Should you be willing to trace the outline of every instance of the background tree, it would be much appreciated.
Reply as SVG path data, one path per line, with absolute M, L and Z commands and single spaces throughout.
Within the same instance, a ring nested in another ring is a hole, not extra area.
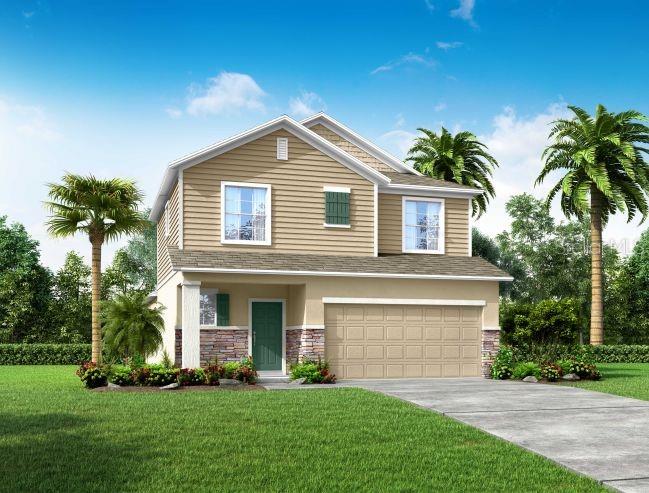
M 407 160 L 413 162 L 414 168 L 421 173 L 431 177 L 474 187 L 484 192 L 474 198 L 472 203 L 473 215 L 478 217 L 485 212 L 489 200 L 495 196 L 495 192 L 491 179 L 494 167 L 498 166 L 497 161 L 488 153 L 484 144 L 478 141 L 475 135 L 468 131 L 459 132 L 454 136 L 442 126 L 441 133 L 437 133 L 423 128 L 417 129 L 425 135 L 416 138 L 414 143 L 408 153 Z
M 551 173 L 558 171 L 565 173 L 549 192 L 547 199 L 548 204 L 559 194 L 561 207 L 566 216 L 583 219 L 586 215 L 590 215 L 591 257 L 591 327 L 590 342 L 595 345 L 603 343 L 604 332 L 603 319 L 602 231 L 610 215 L 619 212 L 626 213 L 630 221 L 638 212 L 645 218 L 648 211 L 645 193 L 649 190 L 649 169 L 641 154 L 649 151 L 637 144 L 649 143 L 649 127 L 639 122 L 647 120 L 641 113 L 632 110 L 616 114 L 608 111 L 604 106 L 598 104 L 594 118 L 582 109 L 574 106 L 569 107 L 575 116 L 571 119 L 560 119 L 555 122 L 550 134 L 554 141 L 543 153 L 544 167 L 536 181 L 538 185 Z
M 142 291 L 135 291 L 130 293 L 116 295 L 114 299 L 104 303 L 102 314 L 102 318 L 104 322 L 104 339 L 106 346 L 110 353 L 123 358 L 127 360 L 136 354 L 146 357 L 155 353 L 162 343 L 162 333 L 164 329 L 164 323 L 161 313 L 162 307 L 150 308 L 145 304 L 146 293 Z
M 39 342 L 48 340 L 51 336 L 51 326 L 47 322 L 47 311 L 51 298 L 50 290 L 52 277 L 51 272 L 40 264 L 40 255 L 37 242 L 30 237 L 23 225 L 16 223 L 9 225 L 6 216 L 0 216 L 0 342 Z
M 67 173 L 60 184 L 49 184 L 49 200 L 46 204 L 51 213 L 47 223 L 49 232 L 54 236 L 65 237 L 80 233 L 88 235 L 92 248 L 91 272 L 92 276 L 92 362 L 101 363 L 101 328 L 100 324 L 101 254 L 103 242 L 117 239 L 122 235 L 143 231 L 148 225 L 148 221 L 139 209 L 143 196 L 133 181 L 116 178 L 105 180 L 96 178 L 91 175 L 87 177 Z
M 155 222 L 150 224 L 143 232 L 132 237 L 125 248 L 120 248 L 115 254 L 113 261 L 102 277 L 102 289 L 103 297 L 107 298 L 117 293 L 124 293 L 134 290 L 140 290 L 149 293 L 155 288 L 157 264 L 156 253 L 157 243 Z
M 91 269 L 85 263 L 82 257 L 72 250 L 66 256 L 64 264 L 55 275 L 53 281 L 53 298 L 50 311 L 50 322 L 58 331 L 58 341 L 70 343 L 87 342 L 91 340 Z

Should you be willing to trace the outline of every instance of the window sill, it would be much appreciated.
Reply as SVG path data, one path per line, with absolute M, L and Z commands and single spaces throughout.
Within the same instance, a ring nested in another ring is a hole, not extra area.
M 402 250 L 402 253 L 415 254 L 430 254 L 443 255 L 445 251 L 439 250 L 404 250 L 406 249 Z
M 334 228 L 351 229 L 351 225 L 347 224 L 348 225 L 338 224 L 329 224 L 325 223 L 322 225 L 326 228 Z
M 220 243 L 226 245 L 230 244 L 237 245 L 246 245 L 267 246 L 271 246 L 271 241 L 263 241 L 243 240 L 221 240 Z

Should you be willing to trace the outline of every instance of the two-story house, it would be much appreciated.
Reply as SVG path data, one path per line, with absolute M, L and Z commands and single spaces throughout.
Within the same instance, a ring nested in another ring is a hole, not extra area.
M 498 344 L 499 281 L 512 280 L 506 273 L 471 253 L 471 200 L 478 190 L 424 176 L 322 112 L 299 123 L 286 115 L 172 162 L 167 169 L 150 217 L 158 226 L 158 269 L 157 302 L 165 307 L 164 349 L 181 367 L 196 367 L 216 357 L 221 362 L 252 354 L 258 370 L 286 373 L 291 362 L 305 357 L 326 359 L 339 378 L 480 376 Z

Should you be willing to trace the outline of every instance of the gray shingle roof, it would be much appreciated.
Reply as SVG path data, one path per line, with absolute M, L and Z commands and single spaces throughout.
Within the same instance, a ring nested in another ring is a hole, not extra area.
M 394 255 L 374 257 L 300 254 L 245 252 L 227 252 L 188 250 L 171 246 L 167 247 L 174 270 L 187 269 L 241 270 L 276 271 L 283 273 L 289 272 L 299 274 L 340 273 L 344 276 L 356 273 L 370 277 L 395 277 L 430 278 L 465 277 L 469 279 L 482 278 L 509 280 L 509 275 L 480 257 L 463 257 L 440 255 Z
M 420 176 L 412 174 L 396 172 L 381 172 L 391 180 L 391 184 L 400 185 L 411 185 L 428 186 L 449 188 L 467 190 L 477 190 L 476 188 L 464 185 L 462 185 L 449 181 L 435 179 L 427 176 Z

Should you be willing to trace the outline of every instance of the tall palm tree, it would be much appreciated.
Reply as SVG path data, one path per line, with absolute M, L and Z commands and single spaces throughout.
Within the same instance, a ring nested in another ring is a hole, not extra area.
M 597 105 L 594 118 L 580 107 L 568 106 L 574 115 L 571 119 L 560 119 L 554 122 L 549 137 L 554 140 L 543 153 L 544 166 L 536 181 L 537 186 L 551 173 L 560 171 L 563 175 L 548 193 L 547 200 L 549 205 L 559 192 L 561 208 L 566 216 L 581 218 L 590 214 L 591 260 L 591 313 L 590 342 L 594 345 L 602 344 L 604 335 L 603 317 L 602 268 L 602 231 L 610 215 L 620 212 L 625 213 L 630 222 L 639 212 L 645 220 L 648 212 L 646 195 L 649 191 L 649 167 L 642 156 L 649 150 L 641 145 L 649 142 L 649 127 L 640 122 L 648 120 L 644 115 L 634 110 L 617 113 L 609 112 L 603 105 Z
M 439 134 L 423 128 L 417 129 L 425 135 L 416 138 L 414 143 L 408 153 L 407 160 L 413 162 L 415 170 L 431 177 L 474 187 L 480 189 L 483 193 L 474 197 L 472 204 L 473 215 L 479 217 L 486 211 L 488 201 L 496 195 L 491 179 L 494 167 L 498 166 L 496 159 L 488 153 L 484 144 L 478 141 L 475 135 L 467 131 L 459 132 L 454 136 L 443 126 Z
M 91 175 L 86 177 L 67 173 L 60 184 L 52 183 L 48 184 L 50 201 L 44 203 L 51 213 L 47 222 L 49 233 L 56 237 L 67 237 L 79 233 L 88 235 L 92 248 L 91 274 L 92 278 L 92 362 L 101 363 L 100 293 L 101 279 L 101 250 L 104 242 L 117 239 L 124 234 L 130 234 L 144 230 L 148 225 L 146 218 L 139 208 L 143 198 L 143 194 L 132 181 L 117 178 L 105 180 L 99 179 Z
M 127 360 L 134 355 L 139 354 L 145 357 L 155 353 L 162 343 L 162 333 L 164 329 L 164 323 L 161 313 L 163 309 L 161 307 L 149 308 L 146 303 L 146 293 L 142 291 L 135 291 L 118 295 L 112 300 L 105 302 L 102 312 L 102 316 L 104 323 L 104 342 L 112 353 L 123 357 Z

